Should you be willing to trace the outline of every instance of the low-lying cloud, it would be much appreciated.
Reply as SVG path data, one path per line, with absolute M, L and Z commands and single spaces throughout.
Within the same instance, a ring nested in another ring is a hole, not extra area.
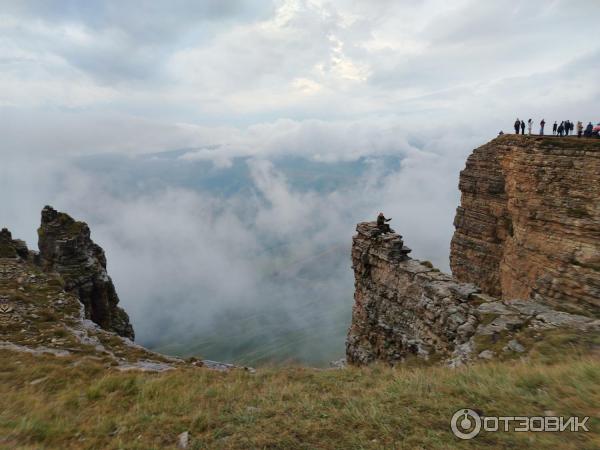
M 141 2 L 43 2 L 32 0 L 7 4 L 0 14 L 0 126 L 2 161 L 0 169 L 0 223 L 34 248 L 40 209 L 48 203 L 90 224 L 94 239 L 106 249 L 109 267 L 123 304 L 130 313 L 140 341 L 167 351 L 249 361 L 296 359 L 318 363 L 343 354 L 343 338 L 353 301 L 349 249 L 355 223 L 385 212 L 417 256 L 447 270 L 453 213 L 458 202 L 457 177 L 470 150 L 511 127 L 514 119 L 598 121 L 600 47 L 596 38 L 600 3 L 591 0 L 511 1 L 498 2 L 429 0 L 417 3 L 409 1 L 247 0 L 155 3 L 151 9 Z
M 380 209 L 393 218 L 393 225 L 420 258 L 428 259 L 446 270 L 452 217 L 457 201 L 457 173 L 471 144 L 459 136 L 425 139 L 421 136 L 402 133 L 398 128 L 356 126 L 352 124 L 299 123 L 289 122 L 266 124 L 233 136 L 231 142 L 223 141 L 221 147 L 206 151 L 203 158 L 214 156 L 213 171 L 227 171 L 232 166 L 222 162 L 242 157 L 250 183 L 227 196 L 201 188 L 181 186 L 169 181 L 166 161 L 194 168 L 196 150 L 129 158 L 153 161 L 153 178 L 165 178 L 151 188 L 120 189 L 122 179 L 136 174 L 126 170 L 121 156 L 97 169 L 95 164 L 80 165 L 78 158 L 54 161 L 38 154 L 33 173 L 30 159 L 15 160 L 3 176 L 9 188 L 1 193 L 7 221 L 15 235 L 27 239 L 32 247 L 40 207 L 48 203 L 90 224 L 93 238 L 106 250 L 109 268 L 122 302 L 131 317 L 140 342 L 167 351 L 186 354 L 200 352 L 214 358 L 259 362 L 293 359 L 319 364 L 343 355 L 345 330 L 351 313 L 353 284 L 349 255 L 351 239 L 357 221 L 372 220 Z M 296 188 L 278 163 L 286 156 L 323 164 L 323 175 Z M 339 187 L 321 189 L 318 184 L 346 160 L 360 161 L 360 171 L 342 174 Z M 146 173 L 139 172 L 133 184 L 146 182 Z M 259 354 L 243 346 L 250 338 Z M 238 330 L 247 321 L 252 321 L 252 328 Z M 315 338 L 327 335 L 327 343 Z

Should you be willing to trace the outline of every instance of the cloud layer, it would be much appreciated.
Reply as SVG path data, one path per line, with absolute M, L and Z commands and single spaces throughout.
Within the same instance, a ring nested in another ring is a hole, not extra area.
M 110 271 L 142 341 L 174 351 L 196 348 L 231 359 L 248 354 L 262 342 L 264 351 L 247 359 L 273 356 L 319 361 L 343 354 L 343 336 L 352 302 L 352 281 L 347 251 L 355 223 L 384 210 L 418 256 L 446 269 L 453 214 L 458 201 L 457 178 L 470 150 L 510 127 L 516 116 L 536 120 L 598 120 L 600 48 L 596 38 L 600 4 L 593 0 L 514 1 L 409 1 L 241 0 L 197 2 L 180 0 L 173 2 L 70 2 L 22 1 L 4 5 L 0 14 L 0 119 L 2 163 L 0 167 L 0 222 L 33 246 L 40 207 L 48 203 L 90 223 L 95 238 L 107 251 Z M 209 174 L 226 181 L 227 196 L 173 176 L 205 177 L 201 164 L 209 164 Z M 304 184 L 300 190 L 281 165 L 295 159 L 318 165 L 320 174 L 302 173 L 303 163 L 294 167 Z M 349 162 L 365 166 L 349 183 L 341 167 Z M 167 161 L 159 152 L 182 148 Z M 217 328 L 229 323 L 238 328 L 224 334 Z M 202 341 L 211 336 L 225 336 L 219 343 Z M 321 349 L 323 340 L 331 341 L 331 348 Z

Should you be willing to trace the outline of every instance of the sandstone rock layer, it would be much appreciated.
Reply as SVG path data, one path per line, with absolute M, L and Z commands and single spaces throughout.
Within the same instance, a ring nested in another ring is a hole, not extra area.
M 457 210 L 454 224 L 456 229 L 452 240 L 450 262 L 453 275 L 460 281 L 474 283 L 486 293 L 506 299 L 534 299 L 562 310 L 596 317 L 600 316 L 600 140 L 589 139 L 543 137 L 504 135 L 474 150 L 460 175 L 461 203 Z

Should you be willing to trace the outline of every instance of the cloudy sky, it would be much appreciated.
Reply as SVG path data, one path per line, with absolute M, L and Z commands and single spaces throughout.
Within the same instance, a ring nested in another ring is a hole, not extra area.
M 234 303 L 251 291 L 251 300 L 267 295 L 255 268 L 268 234 L 291 243 L 287 258 L 293 260 L 349 240 L 355 223 L 384 209 L 418 257 L 431 260 L 446 270 L 454 209 L 458 203 L 457 176 L 471 150 L 511 127 L 514 117 L 553 120 L 600 120 L 600 44 L 598 30 L 600 2 L 593 0 L 415 1 L 401 0 L 326 0 L 85 1 L 22 0 L 0 2 L 0 123 L 2 162 L 0 169 L 0 222 L 35 248 L 35 230 L 42 206 L 48 203 L 90 223 L 95 239 L 107 250 L 110 273 L 142 339 L 148 340 L 158 316 L 145 329 L 143 316 L 165 298 L 184 297 L 169 319 L 179 321 L 207 304 Z M 181 165 L 210 161 L 218 171 L 232 167 L 236 157 L 245 157 L 253 195 L 224 200 L 159 175 L 161 189 L 145 190 L 143 182 L 133 179 L 136 190 L 115 192 L 116 177 L 124 158 L 177 149 L 188 149 L 177 156 Z M 371 157 L 374 166 L 351 186 L 328 193 L 314 189 L 298 193 L 273 161 L 285 155 L 335 165 Z M 114 165 L 81 169 L 80 158 L 117 155 Z M 351 278 L 344 278 L 337 287 L 333 278 L 323 284 L 321 295 L 336 289 L 351 296 Z M 383 173 L 377 159 L 390 156 L 402 161 L 398 169 Z
M 36 147 L 42 152 L 122 151 L 127 152 L 189 146 L 229 138 L 233 134 L 256 135 L 252 127 L 272 124 L 281 119 L 323 121 L 327 123 L 388 119 L 400 125 L 425 128 L 444 124 L 483 127 L 483 135 L 507 128 L 514 116 L 589 117 L 598 99 L 597 71 L 600 57 L 597 28 L 600 4 L 593 0 L 422 1 L 222 0 L 150 2 L 146 1 L 25 1 L 3 2 L 0 8 L 0 98 L 3 134 L 9 131 L 9 150 Z

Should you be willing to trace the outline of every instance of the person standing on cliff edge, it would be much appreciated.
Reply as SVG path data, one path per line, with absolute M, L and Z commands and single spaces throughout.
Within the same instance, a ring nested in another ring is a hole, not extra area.
M 557 121 L 555 121 L 553 125 L 553 135 L 556 135 L 557 133 L 557 127 L 558 129 Z
M 382 233 L 387 233 L 392 232 L 391 228 L 390 227 L 386 222 L 388 222 L 392 220 L 391 218 L 385 218 L 384 213 L 380 212 L 377 217 L 377 225 L 379 229 L 380 229 Z
M 533 120 L 531 118 L 529 119 L 528 120 L 528 124 L 527 122 L 528 130 L 528 135 L 531 135 L 532 133 Z
M 515 133 L 518 134 L 519 134 L 520 124 L 521 123 L 520 119 L 517 118 L 514 124 Z
M 544 134 L 545 121 L 543 118 L 542 121 L 540 123 L 540 135 L 543 136 Z
M 525 133 L 525 123 L 522 119 L 521 121 L 521 125 L 520 123 L 521 130 L 521 134 L 524 135 Z

